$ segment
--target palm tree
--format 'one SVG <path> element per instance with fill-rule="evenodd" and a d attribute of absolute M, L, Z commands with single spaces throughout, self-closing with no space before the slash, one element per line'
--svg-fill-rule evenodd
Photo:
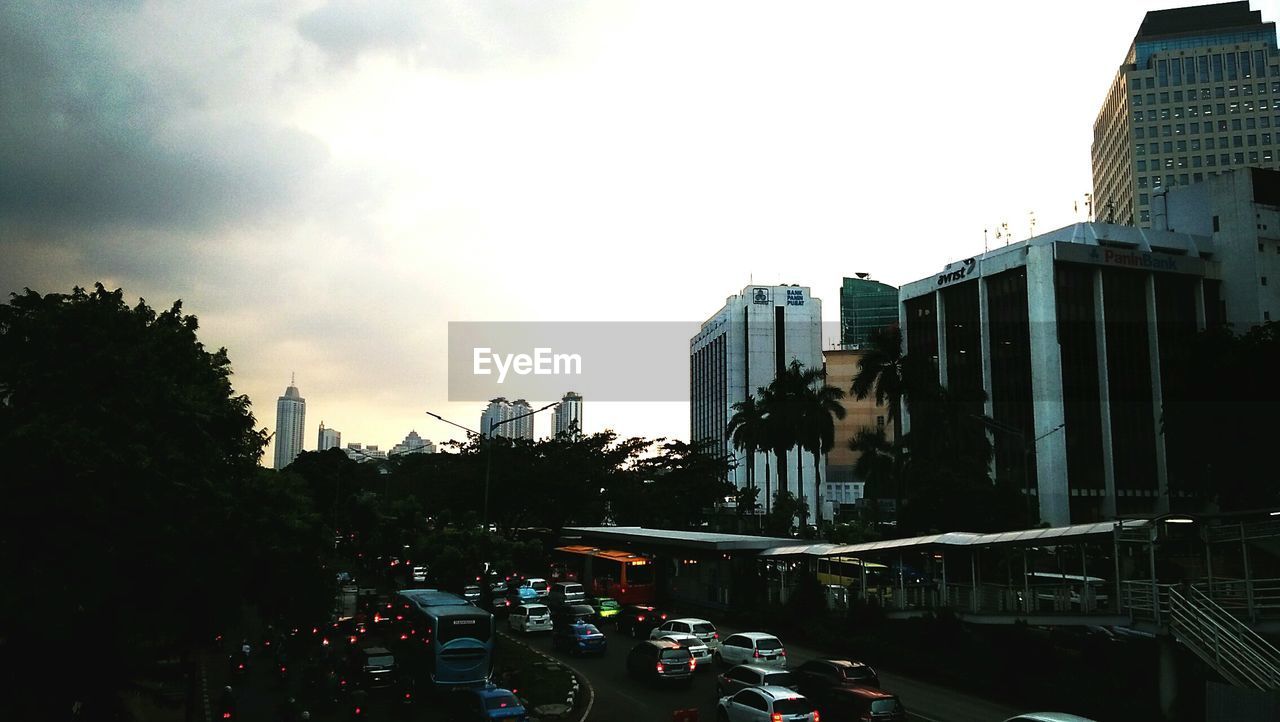
<path fill-rule="evenodd" d="M 894 439 L 902 437 L 901 416 L 901 405 L 905 395 L 903 370 L 905 357 L 902 348 L 902 336 L 900 328 L 895 324 L 872 330 L 869 335 L 869 345 L 859 363 L 859 370 L 852 383 L 851 394 L 860 402 L 873 394 L 877 405 L 886 407 L 886 416 L 893 425 Z"/>
<path fill-rule="evenodd" d="M 735 413 L 730 419 L 726 427 L 726 436 L 736 450 L 745 452 L 747 461 L 747 483 L 749 488 L 755 488 L 754 471 L 754 454 L 762 449 L 765 432 L 764 428 L 765 422 L 762 411 L 754 396 L 749 395 L 744 401 L 734 403 L 732 407 Z M 767 471 L 765 494 L 767 507 L 769 494 Z"/>
<path fill-rule="evenodd" d="M 848 443 L 848 448 L 859 454 L 854 466 L 854 472 L 857 478 L 864 480 L 867 486 L 864 496 L 873 498 L 881 496 L 885 488 L 894 488 L 897 457 L 894 444 L 887 439 L 883 428 L 862 428 Z"/>
<path fill-rule="evenodd" d="M 795 444 L 792 431 L 794 427 L 788 423 L 787 405 L 779 382 L 776 378 L 768 387 L 760 387 L 757 392 L 759 398 L 758 407 L 761 412 L 762 427 L 759 440 L 761 449 L 771 451 L 776 458 L 777 482 L 777 494 L 788 491 L 788 472 L 786 464 L 786 453 Z M 766 460 L 766 481 L 768 476 L 768 469 Z"/>
<path fill-rule="evenodd" d="M 841 401 L 845 395 L 843 389 L 825 384 L 826 369 L 809 369 L 804 371 L 802 380 L 809 381 L 804 387 L 801 430 L 802 436 L 802 446 L 813 455 L 815 468 L 814 493 L 815 511 L 821 523 L 822 494 L 821 456 L 831 451 L 835 443 L 835 419 L 844 419 L 846 411 Z"/>

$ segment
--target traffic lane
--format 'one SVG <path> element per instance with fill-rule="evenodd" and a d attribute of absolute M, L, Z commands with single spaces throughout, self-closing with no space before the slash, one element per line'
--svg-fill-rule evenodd
<path fill-rule="evenodd" d="M 885 671 L 877 667 L 876 670 L 884 690 L 898 696 L 911 718 L 929 722 L 996 722 L 1016 716 L 1022 711 L 963 692 Z M 833 654 L 825 654 L 813 649 L 790 643 L 780 636 L 788 655 L 788 667 L 793 668 L 811 659 L 836 658 Z M 745 630 L 719 627 L 719 632 L 722 639 Z M 956 665 L 963 665 L 965 660 L 956 660 Z M 945 655 L 945 650 L 938 650 Z"/>
<path fill-rule="evenodd" d="M 616 631 L 611 624 L 599 626 L 608 640 L 608 651 L 602 655 L 576 656 L 552 649 L 550 633 L 535 633 L 527 635 L 513 631 L 511 635 L 556 658 L 585 677 L 594 690 L 595 700 L 588 722 L 667 722 L 676 710 L 697 708 L 701 720 L 714 720 L 716 696 L 714 674 L 711 670 L 696 672 L 691 686 L 680 684 L 657 685 L 631 678 L 626 671 L 625 660 L 628 652 L 638 641 Z"/>

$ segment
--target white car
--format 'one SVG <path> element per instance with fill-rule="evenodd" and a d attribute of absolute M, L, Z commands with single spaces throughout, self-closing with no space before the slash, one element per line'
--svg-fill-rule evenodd
<path fill-rule="evenodd" d="M 513 631 L 530 632 L 551 631 L 553 627 L 549 607 L 541 604 L 523 604 L 511 609 L 508 618 L 509 629 Z"/>
<path fill-rule="evenodd" d="M 531 589 L 535 591 L 539 599 L 543 599 L 547 598 L 550 592 L 550 585 L 546 579 L 540 578 L 529 578 L 522 581 L 518 587 Z"/>
<path fill-rule="evenodd" d="M 724 640 L 717 651 L 717 660 L 726 665 L 748 664 L 784 668 L 787 663 L 786 651 L 782 643 L 776 636 L 761 632 L 745 632 L 732 635 Z"/>
<path fill-rule="evenodd" d="M 732 695 L 721 698 L 717 704 L 717 719 L 729 722 L 816 722 L 818 714 L 813 705 L 807 698 L 788 688 L 779 686 L 746 687 Z"/>
<path fill-rule="evenodd" d="M 416 583 L 422 583 L 426 582 L 427 574 L 427 566 L 414 566 L 412 569 L 412 581 Z"/>
<path fill-rule="evenodd" d="M 650 639 L 656 639 L 668 633 L 675 633 L 690 634 L 700 639 L 709 649 L 714 650 L 720 645 L 719 636 L 715 625 L 705 619 L 693 618 L 680 618 L 668 620 L 650 632 Z"/>
<path fill-rule="evenodd" d="M 689 650 L 699 669 L 710 669 L 711 651 L 700 638 L 692 634 L 673 632 L 669 632 L 660 635 L 656 639 L 664 639 L 672 641 Z"/>

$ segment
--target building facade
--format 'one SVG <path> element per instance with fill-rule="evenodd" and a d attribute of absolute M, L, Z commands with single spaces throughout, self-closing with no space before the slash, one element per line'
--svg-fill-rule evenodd
<path fill-rule="evenodd" d="M 341 448 L 341 432 L 331 428 L 326 428 L 322 420 L 319 427 L 317 446 L 317 451 L 323 451 L 334 448 Z"/>
<path fill-rule="evenodd" d="M 523 399 L 519 399 L 511 403 L 511 416 L 513 420 L 504 427 L 498 430 L 498 434 L 513 439 L 521 439 L 529 441 L 534 440 L 534 418 L 532 414 L 533 410 L 529 403 Z"/>
<path fill-rule="evenodd" d="M 748 466 L 753 467 L 761 512 L 770 508 L 776 489 L 777 468 L 772 454 L 734 449 L 724 433 L 734 413 L 733 404 L 758 395 L 758 389 L 769 385 L 794 359 L 807 368 L 822 367 L 821 300 L 811 296 L 809 288 L 796 285 L 773 286 L 748 286 L 740 293 L 727 298 L 725 306 L 704 323 L 690 342 L 691 440 L 711 445 L 713 451 L 735 459 L 729 480 L 740 488 L 748 486 Z M 812 454 L 794 449 L 787 453 L 789 491 L 796 495 L 796 469 L 799 462 L 804 482 L 803 494 L 810 507 L 810 520 L 817 520 L 818 502 L 813 497 L 814 464 Z"/>
<path fill-rule="evenodd" d="M 407 435 L 403 441 L 393 447 L 388 453 L 389 456 L 395 456 L 403 454 L 418 453 L 435 453 L 436 449 L 435 444 L 428 439 L 424 439 L 417 434 L 415 430 L 411 430 Z"/>
<path fill-rule="evenodd" d="M 840 323 L 841 347 L 847 349 L 858 349 L 868 343 L 870 334 L 873 330 L 898 323 L 898 288 L 868 278 L 866 274 L 858 274 L 858 278 L 843 278 L 840 299 Z"/>
<path fill-rule="evenodd" d="M 351 460 L 362 463 L 374 461 L 382 461 L 387 459 L 387 452 L 380 450 L 379 445 L 357 443 L 356 441 L 348 444 L 344 451 Z"/>
<path fill-rule="evenodd" d="M 277 405 L 276 431 L 274 437 L 274 469 L 283 469 L 293 462 L 303 449 L 303 438 L 305 426 L 305 411 L 306 403 L 292 379 L 284 395 L 278 398 Z"/>
<path fill-rule="evenodd" d="M 1248 1 L 1148 12 L 1111 86 L 1095 121 L 1092 146 L 1093 216 L 1100 221 L 1153 228 L 1153 196 L 1158 190 L 1194 184 L 1225 170 L 1248 167 L 1280 168 L 1280 67 L 1274 22 L 1263 22 L 1259 11 L 1250 11 Z"/>
<path fill-rule="evenodd" d="M 533 440 L 533 419 L 532 415 L 516 418 L 532 412 L 530 405 L 523 398 L 512 402 L 501 396 L 492 400 L 482 413 L 480 430 L 482 434 L 487 436 L 492 428 L 494 436 L 503 438 Z"/>
<path fill-rule="evenodd" d="M 824 478 L 827 499 L 832 507 L 831 512 L 847 513 L 865 497 L 866 483 L 854 471 L 860 453 L 849 449 L 849 442 L 863 429 L 882 430 L 888 443 L 893 443 L 894 433 L 886 406 L 876 404 L 873 396 L 859 402 L 849 391 L 859 370 L 859 363 L 865 354 L 863 350 L 841 349 L 823 351 L 827 373 L 826 384 L 845 390 L 846 396 L 840 401 L 847 415 L 842 419 L 835 419 L 835 445 L 827 456 Z"/>
<path fill-rule="evenodd" d="M 581 435 L 583 431 L 582 421 L 583 417 L 583 396 L 572 391 L 565 394 L 553 412 L 553 429 L 555 437 L 563 434 L 576 435 Z"/>

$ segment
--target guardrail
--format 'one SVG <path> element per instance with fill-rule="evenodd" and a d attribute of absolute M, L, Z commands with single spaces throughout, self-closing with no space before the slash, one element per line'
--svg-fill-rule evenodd
<path fill-rule="evenodd" d="M 1229 682 L 1237 686 L 1269 690 L 1280 690 L 1280 651 L 1257 634 L 1237 618 L 1217 604 L 1198 588 L 1189 587 L 1168 587 L 1165 592 L 1169 628 L 1175 637 L 1215 669 Z"/>

